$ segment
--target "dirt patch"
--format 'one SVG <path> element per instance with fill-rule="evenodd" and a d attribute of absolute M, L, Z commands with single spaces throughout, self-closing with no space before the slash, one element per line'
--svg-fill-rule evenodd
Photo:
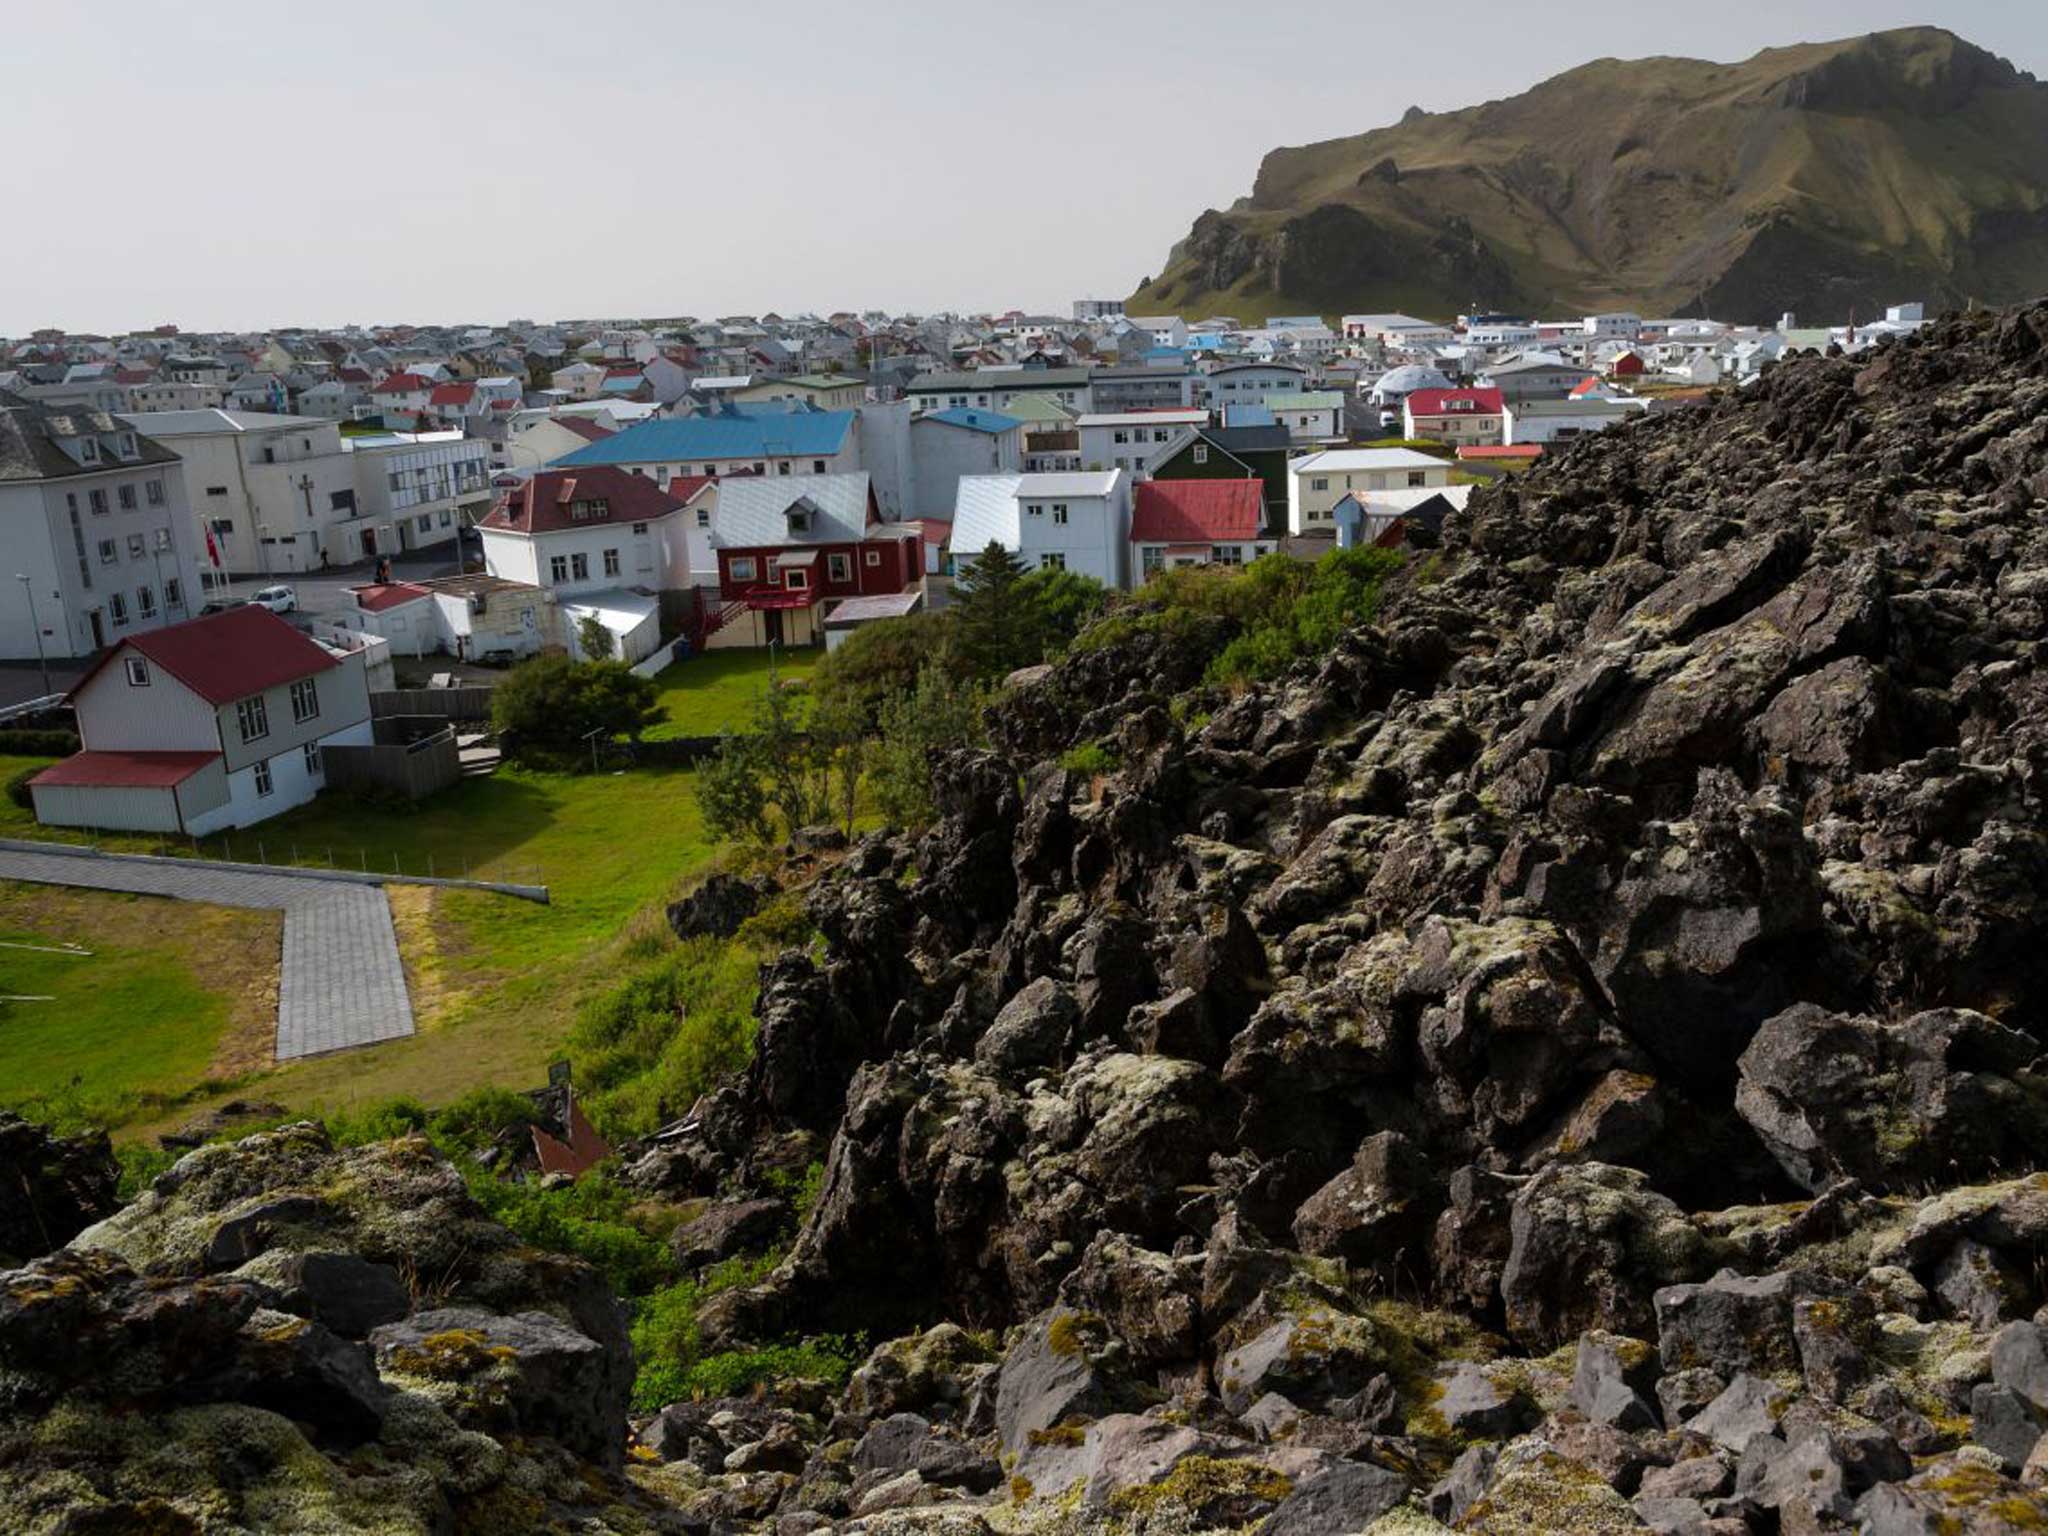
<path fill-rule="evenodd" d="M 417 1027 L 423 1031 L 447 1021 L 466 999 L 479 980 L 474 965 L 467 961 L 458 926 L 447 921 L 441 910 L 443 890 L 432 886 L 392 885 L 385 887 Z"/>

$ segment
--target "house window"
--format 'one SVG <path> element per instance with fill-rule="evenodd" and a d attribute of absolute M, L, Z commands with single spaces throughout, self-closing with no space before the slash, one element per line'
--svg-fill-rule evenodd
<path fill-rule="evenodd" d="M 353 489 L 330 492 L 330 511 L 347 513 L 353 515 L 355 505 Z"/>
<path fill-rule="evenodd" d="M 802 568 L 792 567 L 782 573 L 783 585 L 792 590 L 808 590 L 808 572 Z"/>
<path fill-rule="evenodd" d="M 1411 488 L 1419 488 L 1426 486 L 1426 471 L 1410 471 L 1407 477 L 1407 485 Z"/>
<path fill-rule="evenodd" d="M 1211 560 L 1219 565 L 1234 566 L 1242 565 L 1242 545 L 1218 545 L 1211 548 Z"/>
<path fill-rule="evenodd" d="M 566 556 L 556 555 L 550 558 L 550 577 L 551 583 L 560 583 L 567 580 L 568 564 Z"/>
<path fill-rule="evenodd" d="M 1062 552 L 1048 552 L 1040 555 L 1039 568 L 1044 569 L 1064 570 L 1066 566 L 1066 555 Z"/>
<path fill-rule="evenodd" d="M 876 550 L 869 550 L 864 552 L 864 561 L 865 565 L 872 568 L 880 566 L 881 562 L 880 552 Z"/>
<path fill-rule="evenodd" d="M 117 487 L 117 501 L 122 510 L 135 510 L 138 504 L 135 486 L 131 483 L 124 483 Z"/>
<path fill-rule="evenodd" d="M 119 557 L 118 545 L 114 539 L 101 539 L 98 543 L 100 561 L 104 564 L 112 564 L 117 562 Z"/>
<path fill-rule="evenodd" d="M 588 576 L 588 567 L 587 554 L 583 552 L 574 552 L 570 558 L 572 579 L 579 581 L 586 580 Z"/>
<path fill-rule="evenodd" d="M 225 497 L 228 493 L 227 486 L 208 486 L 205 493 L 211 497 Z M 393 476 L 394 482 L 397 477 Z"/>
<path fill-rule="evenodd" d="M 80 443 L 80 456 L 83 461 L 89 463 L 97 462 L 99 458 L 98 443 L 92 438 L 81 438 Z"/>
<path fill-rule="evenodd" d="M 792 466 L 788 460 L 778 461 L 777 468 L 778 474 L 786 476 L 792 473 Z"/>
<path fill-rule="evenodd" d="M 165 580 L 164 589 L 164 599 L 167 607 L 183 607 L 180 583 L 176 578 L 170 578 Z"/>
<path fill-rule="evenodd" d="M 127 541 L 128 555 L 130 559 L 142 559 L 145 552 L 146 542 L 142 534 L 137 533 L 128 535 Z"/>
<path fill-rule="evenodd" d="M 289 690 L 294 723 L 301 723 L 318 717 L 319 713 L 316 680 L 309 677 L 294 682 Z"/>
<path fill-rule="evenodd" d="M 1330 483 L 1327 477 L 1313 477 L 1311 481 L 1311 491 L 1328 491 Z"/>
<path fill-rule="evenodd" d="M 756 579 L 756 561 L 751 557 L 733 557 L 729 563 L 729 575 L 734 582 L 750 582 Z"/>
<path fill-rule="evenodd" d="M 607 576 L 616 576 L 620 574 L 620 561 L 618 549 L 607 549 L 602 552 L 603 573 Z"/>
<path fill-rule="evenodd" d="M 701 529 L 709 529 L 711 522 L 711 517 L 708 508 L 699 507 L 696 512 L 696 526 Z"/>
<path fill-rule="evenodd" d="M 812 462 L 812 472 L 816 474 L 824 474 L 826 468 L 825 461 L 821 459 L 814 459 Z"/>
<path fill-rule="evenodd" d="M 154 616 L 156 609 L 155 595 L 153 589 L 146 584 L 137 588 L 138 614 L 145 619 Z"/>
<path fill-rule="evenodd" d="M 304 769 L 308 777 L 318 778 L 322 776 L 321 748 L 318 742 L 308 742 L 303 745 L 302 750 Z"/>
<path fill-rule="evenodd" d="M 105 488 L 96 488 L 89 491 L 89 502 L 92 512 L 97 515 L 105 515 L 109 509 Z"/>
<path fill-rule="evenodd" d="M 143 657 L 131 655 L 126 660 L 126 672 L 128 681 L 131 686 L 145 687 L 150 685 L 151 679 L 147 663 Z"/>
<path fill-rule="evenodd" d="M 268 735 L 267 710 L 262 696 L 258 695 L 239 700 L 236 707 L 240 738 L 244 743 L 260 739 Z"/>
<path fill-rule="evenodd" d="M 1207 465 L 1209 457 L 1209 450 L 1207 445 L 1197 443 L 1192 450 L 1192 460 L 1195 465 Z"/>
<path fill-rule="evenodd" d="M 108 597 L 108 607 L 114 626 L 125 626 L 129 621 L 125 599 L 119 592 L 109 592 Z"/>
<path fill-rule="evenodd" d="M 432 523 L 431 514 L 419 514 L 416 518 L 416 524 L 418 531 L 425 532 L 431 531 Z"/>
<path fill-rule="evenodd" d="M 452 513 L 450 509 L 442 509 L 438 515 L 439 526 L 445 528 L 451 525 L 452 518 Z"/>
<path fill-rule="evenodd" d="M 1038 517 L 1042 516 L 1044 512 L 1044 508 L 1042 504 L 1032 503 L 1026 505 L 1026 515 L 1030 517 Z"/>
<path fill-rule="evenodd" d="M 164 487 L 161 479 L 152 478 L 144 483 L 145 502 L 152 507 L 163 506 L 165 499 Z"/>
<path fill-rule="evenodd" d="M 1114 444 L 1123 445 L 1130 441 L 1128 430 L 1118 429 L 1113 432 L 1112 440 Z"/>
<path fill-rule="evenodd" d="M 1141 570 L 1148 577 L 1163 566 L 1163 549 L 1156 545 L 1146 545 L 1141 547 Z"/>
<path fill-rule="evenodd" d="M 273 792 L 273 783 L 268 760 L 259 760 L 254 764 L 253 779 L 256 794 L 260 797 L 266 797 Z"/>
<path fill-rule="evenodd" d="M 638 536 L 645 535 L 648 531 L 649 524 L 644 522 L 636 522 L 631 525 L 631 531 L 633 535 Z"/>
<path fill-rule="evenodd" d="M 1067 504 L 1057 503 L 1052 505 L 1052 521 L 1057 525 L 1066 525 L 1069 520 L 1069 510 Z"/>
<path fill-rule="evenodd" d="M 827 556 L 829 579 L 835 582 L 844 582 L 851 579 L 851 564 L 850 557 L 842 553 L 834 553 Z"/>

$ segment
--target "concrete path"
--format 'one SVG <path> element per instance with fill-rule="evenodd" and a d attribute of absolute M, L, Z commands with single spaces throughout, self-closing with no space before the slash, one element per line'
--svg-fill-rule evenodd
<path fill-rule="evenodd" d="M 276 1055 L 280 1061 L 411 1036 L 415 1026 L 386 895 L 380 887 L 212 867 L 204 861 L 168 861 L 0 849 L 0 879 L 158 895 L 224 906 L 280 910 L 284 913 Z"/>

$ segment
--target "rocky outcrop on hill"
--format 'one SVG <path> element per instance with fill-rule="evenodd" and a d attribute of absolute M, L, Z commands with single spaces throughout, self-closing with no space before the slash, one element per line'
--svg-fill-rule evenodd
<path fill-rule="evenodd" d="M 587 1267 L 517 1248 L 421 1141 L 339 1152 L 308 1126 L 193 1152 L 135 1204 L 0 1283 L 0 1510 L 34 1531 L 80 1517 L 180 1529 L 275 1528 L 270 1510 L 387 1511 L 391 1529 L 608 1529 L 1155 1536 L 1173 1532 L 1932 1532 L 2048 1529 L 2048 1081 L 2041 1072 L 2048 879 L 2048 307 L 1953 319 L 1866 358 L 1792 362 L 1745 392 L 1570 446 L 1446 520 L 1441 547 L 1403 572 L 1377 620 L 1269 686 L 1203 690 L 1199 655 L 1228 630 L 1149 630 L 1010 680 L 987 749 L 933 762 L 937 826 L 855 841 L 803 898 L 821 941 L 763 967 L 755 1060 L 630 1169 L 642 1194 L 700 1200 L 671 1236 L 678 1277 L 722 1263 L 802 1211 L 797 1236 L 765 1280 L 718 1294 L 695 1319 L 707 1351 L 825 1331 L 879 1340 L 842 1390 L 795 1378 L 627 1422 L 623 1321 Z M 1113 744 L 1114 772 L 1072 773 L 1060 759 L 1083 740 Z M 789 1172 L 821 1151 L 822 1191 L 792 1206 Z"/>
<path fill-rule="evenodd" d="M 1012 679 L 988 751 L 935 764 L 943 822 L 920 840 L 871 835 L 808 896 L 827 944 L 764 973 L 763 1048 L 747 1090 L 724 1098 L 702 1192 L 763 1197 L 750 1152 L 797 1128 L 830 1137 L 823 1193 L 779 1270 L 706 1312 L 712 1339 L 946 1324 L 1013 1330 L 993 1387 L 965 1366 L 929 1421 L 936 1433 L 996 1449 L 1008 1480 L 991 1494 L 899 1471 L 886 1499 L 1024 1530 L 1059 1505 L 1075 1529 L 1210 1526 L 1344 1530 L 1433 1517 L 1467 1530 L 1933 1530 L 1985 1508 L 2013 1526 L 2048 1517 L 2042 1411 L 2024 1388 L 2047 1217 L 2042 973 L 2048 761 L 2048 307 L 1958 319 L 1871 356 L 1781 366 L 1750 391 L 1575 445 L 1530 475 L 1478 493 L 1368 627 L 1274 685 L 1207 693 L 1147 635 Z M 866 1484 L 801 1480 L 779 1507 L 864 1529 Z M 817 1430 L 813 1463 L 881 1418 L 850 1404 Z M 1117 771 L 1082 777 L 1056 758 L 1087 739 L 1114 743 Z"/>
<path fill-rule="evenodd" d="M 130 1206 L 79 1233 L 68 1247 L 0 1276 L 0 1528 L 13 1532 L 500 1531 L 678 1532 L 688 1528 L 669 1502 L 635 1486 L 621 1473 L 631 1361 L 623 1311 L 588 1265 L 523 1248 L 468 1197 L 458 1173 L 419 1138 L 338 1151 L 317 1125 L 302 1124 L 189 1153 Z"/>
<path fill-rule="evenodd" d="M 118 1171 L 108 1139 L 103 1135 L 62 1138 L 15 1115 L 0 1113 L 0 1270 L 56 1250 L 87 1226 L 116 1210 Z"/>

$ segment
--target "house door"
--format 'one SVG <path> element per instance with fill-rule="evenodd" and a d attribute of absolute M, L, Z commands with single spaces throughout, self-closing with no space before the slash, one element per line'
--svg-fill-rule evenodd
<path fill-rule="evenodd" d="M 778 609 L 765 609 L 767 644 L 782 644 L 784 639 L 783 612 Z"/>
<path fill-rule="evenodd" d="M 366 527 L 360 530 L 362 553 L 365 558 L 374 558 L 377 553 L 377 544 L 374 527 Z"/>
<path fill-rule="evenodd" d="M 104 648 L 106 644 L 102 612 L 98 608 L 90 611 L 89 618 L 93 646 L 96 651 Z"/>

